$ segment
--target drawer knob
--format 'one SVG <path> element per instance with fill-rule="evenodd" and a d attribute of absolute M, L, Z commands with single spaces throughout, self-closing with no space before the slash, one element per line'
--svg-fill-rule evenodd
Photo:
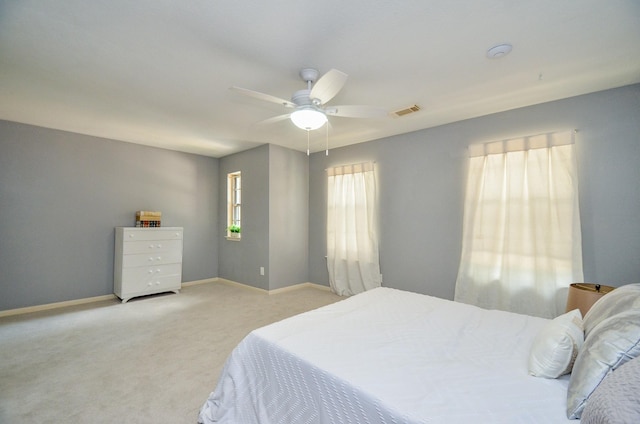
<path fill-rule="evenodd" d="M 153 247 L 153 244 L 150 244 L 149 247 L 149 249 L 153 249 L 154 245 Z"/>
<path fill-rule="evenodd" d="M 150 281 L 147 285 L 150 287 L 151 285 L 152 287 L 152 283 Z"/>
<path fill-rule="evenodd" d="M 157 270 L 156 268 L 156 273 L 160 273 L 161 271 L 162 270 L 158 268 Z"/>
<path fill-rule="evenodd" d="M 158 245 L 155 247 L 160 248 L 163 246 L 161 244 L 156 244 Z"/>
<path fill-rule="evenodd" d="M 150 269 L 149 268 L 148 273 L 152 274 L 154 272 L 152 271 L 154 270 Z"/>
<path fill-rule="evenodd" d="M 154 259 L 153 257 L 149 257 L 149 261 L 152 261 L 153 263 Z"/>
<path fill-rule="evenodd" d="M 159 261 L 162 259 L 159 255 L 157 258 L 158 262 Z"/>

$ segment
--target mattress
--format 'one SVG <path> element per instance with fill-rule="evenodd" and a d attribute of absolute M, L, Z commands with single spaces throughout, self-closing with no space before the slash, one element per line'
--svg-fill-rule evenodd
<path fill-rule="evenodd" d="M 534 337 L 548 320 L 509 312 L 486 310 L 477 307 L 410 292 L 381 287 L 253 331 L 236 347 L 227 360 L 217 385 L 201 409 L 199 423 L 354 423 L 557 423 L 576 422 L 567 419 L 565 413 L 568 376 L 557 379 L 536 378 L 527 373 L 527 360 Z"/>

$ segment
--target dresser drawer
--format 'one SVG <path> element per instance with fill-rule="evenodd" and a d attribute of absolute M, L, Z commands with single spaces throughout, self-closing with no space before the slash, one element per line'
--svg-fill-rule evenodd
<path fill-rule="evenodd" d="M 125 285 L 126 290 L 123 288 L 121 296 L 126 297 L 130 297 L 167 291 L 180 290 L 181 286 L 181 275 L 166 275 L 164 276 L 157 276 L 151 279 L 144 280 L 134 280 Z"/>
<path fill-rule="evenodd" d="M 178 240 L 182 240 L 183 236 L 183 230 L 180 228 L 175 228 L 167 227 L 166 229 L 156 228 L 130 228 L 124 229 L 123 238 L 123 242 L 135 241 L 156 240 L 169 240 L 173 239 Z"/>
<path fill-rule="evenodd" d="M 182 239 L 178 240 L 149 240 L 131 241 L 123 243 L 123 254 L 153 253 L 171 251 L 180 251 L 182 248 Z"/>
<path fill-rule="evenodd" d="M 173 264 L 150 266 L 139 267 L 123 269 L 122 274 L 122 284 L 132 284 L 138 281 L 145 283 L 149 282 L 155 278 L 169 276 L 176 276 L 181 277 L 182 269 L 182 265 L 178 263 Z"/>
<path fill-rule="evenodd" d="M 182 263 L 182 251 L 169 251 L 167 252 L 159 252 L 144 254 L 135 254 L 123 255 L 122 260 L 122 267 L 125 268 L 149 266 L 176 263 Z"/>

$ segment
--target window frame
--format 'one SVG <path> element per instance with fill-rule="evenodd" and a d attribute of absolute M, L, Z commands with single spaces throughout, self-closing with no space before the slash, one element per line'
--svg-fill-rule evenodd
<path fill-rule="evenodd" d="M 227 216 L 226 239 L 238 241 L 241 239 L 242 217 L 241 209 L 242 199 L 242 182 L 241 171 L 235 171 L 227 174 Z M 234 226 L 239 227 L 240 231 L 236 232 L 232 232 L 231 229 Z"/>

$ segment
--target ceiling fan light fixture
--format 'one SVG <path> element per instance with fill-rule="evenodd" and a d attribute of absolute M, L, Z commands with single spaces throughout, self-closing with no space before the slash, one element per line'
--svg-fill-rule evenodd
<path fill-rule="evenodd" d="M 295 111 L 290 115 L 290 119 L 295 125 L 301 129 L 308 130 L 315 130 L 323 126 L 327 122 L 327 118 L 324 112 L 311 108 L 303 108 Z"/>

